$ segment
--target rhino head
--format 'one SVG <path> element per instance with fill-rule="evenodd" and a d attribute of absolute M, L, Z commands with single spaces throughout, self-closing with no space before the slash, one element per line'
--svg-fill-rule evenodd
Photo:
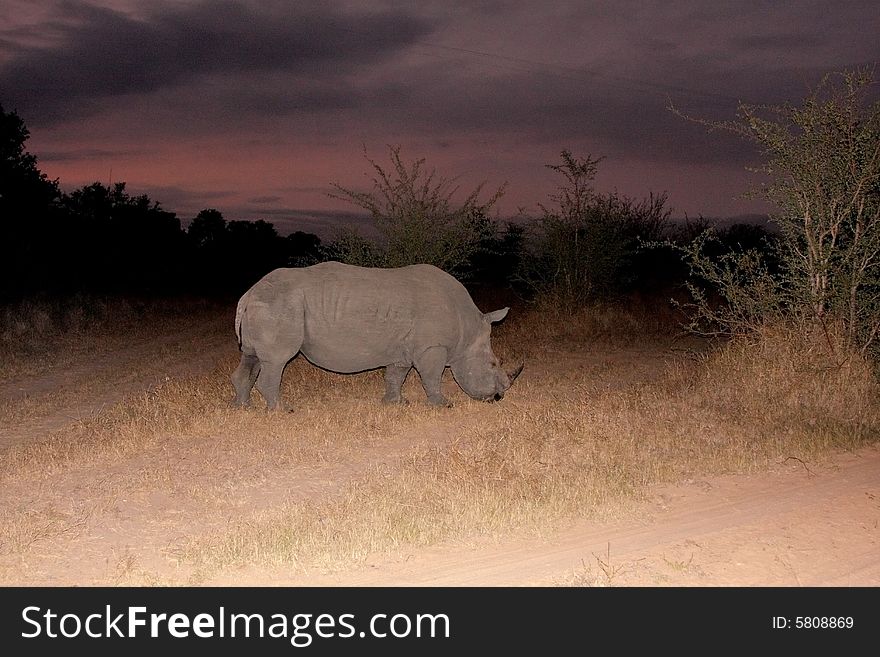
<path fill-rule="evenodd" d="M 508 372 L 503 369 L 499 360 L 492 351 L 490 342 L 491 324 L 501 320 L 507 315 L 508 307 L 503 309 L 483 314 L 481 324 L 474 339 L 465 349 L 461 356 L 450 363 L 451 370 L 456 381 L 465 393 L 474 399 L 491 402 L 500 400 L 522 370 L 522 364 Z"/>

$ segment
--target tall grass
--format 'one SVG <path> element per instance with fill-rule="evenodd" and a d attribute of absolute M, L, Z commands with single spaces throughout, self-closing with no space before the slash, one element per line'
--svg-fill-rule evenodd
<path fill-rule="evenodd" d="M 759 434 L 785 443 L 785 436 L 798 436 L 797 447 L 811 452 L 824 447 L 852 447 L 877 438 L 880 425 L 880 389 L 873 364 L 858 350 L 847 351 L 844 341 L 827 332 L 822 338 L 804 333 L 803 328 L 776 325 L 763 327 L 757 335 L 741 336 L 710 356 L 705 365 L 702 383 L 694 392 L 693 401 L 695 406 L 712 409 L 737 424 L 752 425 Z"/>

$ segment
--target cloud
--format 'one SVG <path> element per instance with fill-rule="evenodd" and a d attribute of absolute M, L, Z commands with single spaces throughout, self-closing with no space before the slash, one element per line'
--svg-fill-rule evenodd
<path fill-rule="evenodd" d="M 350 13 L 330 4 L 264 3 L 221 0 L 182 5 L 158 5 L 163 10 L 140 18 L 108 8 L 64 1 L 51 25 L 59 35 L 51 45 L 20 47 L 0 71 L 0 86 L 12 106 L 25 110 L 34 122 L 57 120 L 69 114 L 94 111 L 98 100 L 132 94 L 147 94 L 189 85 L 206 78 L 224 78 L 276 72 L 313 79 L 335 79 L 390 56 L 432 30 L 430 21 L 404 11 L 379 10 L 367 13 Z M 324 94 L 317 105 L 340 102 L 342 94 Z"/>
<path fill-rule="evenodd" d="M 540 71 L 512 71 L 478 80 L 462 80 L 460 73 L 432 64 L 418 75 L 433 80 L 431 85 L 412 89 L 402 106 L 384 106 L 396 116 L 405 116 L 409 129 L 418 134 L 432 134 L 441 142 L 449 142 L 449 137 L 456 136 L 457 140 L 496 141 L 513 134 L 518 144 L 552 144 L 561 148 L 584 143 L 591 144 L 595 154 L 656 160 L 684 158 L 690 162 L 731 162 L 739 165 L 754 161 L 754 147 L 736 138 L 707 134 L 706 128 L 683 120 L 667 109 L 670 102 L 697 116 L 712 119 L 731 119 L 735 114 L 738 99 L 708 85 L 696 90 L 677 86 L 676 81 L 662 78 L 651 80 L 635 80 L 612 74 L 597 75 L 559 69 Z M 775 91 L 780 88 L 781 80 L 777 74 Z M 377 125 L 384 119 L 379 115 L 373 118 Z"/>
<path fill-rule="evenodd" d="M 377 5 L 372 12 L 351 13 L 336 5 L 222 0 L 184 4 L 158 3 L 141 15 L 80 3 L 62 2 L 51 21 L 52 40 L 41 46 L 23 46 L 0 72 L 0 85 L 33 127 L 98 113 L 115 118 L 123 130 L 136 125 L 142 135 L 222 134 L 229 130 L 290 134 L 296 131 L 327 135 L 353 127 L 361 134 L 418 132 L 441 142 L 465 130 L 490 135 L 510 134 L 540 142 L 591 141 L 608 150 L 658 157 L 684 150 L 701 160 L 745 162 L 752 150 L 734 140 L 710 149 L 701 129 L 683 123 L 665 110 L 669 99 L 700 116 L 732 119 L 738 100 L 775 103 L 803 94 L 803 81 L 816 79 L 825 69 L 809 58 L 837 42 L 847 21 L 835 15 L 816 27 L 817 3 L 804 2 L 804 15 L 763 2 L 723 4 L 709 11 L 703 2 L 646 3 L 563 3 L 537 16 L 531 3 L 485 3 L 443 11 L 444 5 Z M 859 16 L 859 2 L 839 11 Z M 763 17 L 768 10 L 777 18 L 769 26 Z M 852 55 L 872 52 L 864 43 Z"/>
<path fill-rule="evenodd" d="M 95 148 L 81 148 L 61 151 L 40 151 L 39 156 L 40 163 L 55 163 L 72 162 L 96 160 L 110 160 L 123 157 L 128 158 L 139 155 L 142 152 L 135 150 L 118 150 Z"/>
<path fill-rule="evenodd" d="M 172 185 L 127 185 L 127 191 L 132 195 L 138 195 L 145 194 L 153 200 L 159 202 L 164 209 L 177 213 L 183 219 L 191 218 L 199 211 L 206 208 L 216 207 L 218 203 L 229 200 L 235 196 L 237 192 L 232 190 L 194 190 Z"/>
<path fill-rule="evenodd" d="M 698 167 L 707 181 L 714 175 L 726 181 L 759 158 L 752 144 L 678 118 L 666 108 L 670 100 L 684 112 L 703 119 L 733 119 L 739 101 L 774 104 L 799 101 L 824 72 L 880 59 L 875 33 L 863 28 L 876 16 L 875 0 L 852 0 L 828 10 L 826 2 L 781 3 L 771 0 L 645 2 L 641 0 L 532 2 L 516 1 L 402 3 L 398 1 L 295 3 L 284 0 L 156 0 L 92 0 L 88 2 L 10 0 L 33 15 L 18 24 L 23 11 L 9 12 L 13 23 L 0 21 L 0 103 L 17 111 L 42 141 L 39 146 L 73 172 L 78 151 L 86 169 L 96 159 L 128 158 L 129 169 L 163 184 L 187 184 L 236 191 L 224 199 L 243 212 L 273 213 L 287 207 L 317 207 L 325 205 L 324 179 L 355 186 L 363 183 L 362 145 L 382 163 L 386 144 L 400 144 L 407 157 L 426 157 L 442 171 L 496 181 L 516 177 L 526 185 L 565 147 L 580 155 L 608 156 L 602 171 L 613 168 L 634 187 L 675 186 L 696 197 L 689 175 Z M 211 204 L 207 197 L 184 198 L 169 191 L 188 212 Z M 298 181 L 304 189 L 282 189 L 286 179 Z"/>
<path fill-rule="evenodd" d="M 374 222 L 370 216 L 360 213 L 340 210 L 335 211 L 306 210 L 287 208 L 278 210 L 273 213 L 264 215 L 269 222 L 273 224 L 280 235 L 287 235 L 295 231 L 312 232 L 324 240 L 333 240 L 342 228 L 353 229 L 365 236 L 374 237 L 378 235 Z M 241 216 L 250 218 L 254 215 L 241 212 Z"/>

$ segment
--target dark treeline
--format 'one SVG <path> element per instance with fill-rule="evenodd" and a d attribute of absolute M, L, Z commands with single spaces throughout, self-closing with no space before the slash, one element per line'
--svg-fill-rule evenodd
<path fill-rule="evenodd" d="M 183 228 L 180 218 L 146 195 L 130 195 L 122 181 L 111 186 L 95 183 L 66 194 L 38 168 L 36 159 L 24 147 L 30 133 L 19 116 L 0 107 L 0 234 L 4 255 L 0 264 L 0 297 L 7 302 L 37 294 L 67 295 L 75 293 L 163 296 L 180 294 L 235 297 L 272 268 L 307 266 L 329 258 L 381 266 L 384 261 L 362 262 L 352 256 L 350 234 L 325 244 L 314 234 L 298 231 L 283 237 L 267 221 L 227 221 L 217 209 L 204 209 Z M 473 286 L 513 289 L 522 296 L 541 296 L 568 305 L 637 292 L 667 291 L 687 278 L 687 269 L 675 249 L 656 247 L 661 240 L 690 240 L 702 224 L 684 226 L 670 223 L 663 196 L 636 201 L 615 194 L 600 196 L 587 187 L 598 160 L 579 160 L 564 152 L 562 165 L 549 167 L 565 175 L 567 181 L 554 205 L 542 208 L 543 216 L 527 221 L 502 223 L 465 213 L 451 230 L 466 226 L 475 233 L 463 264 L 452 272 Z M 765 244 L 769 234 L 760 228 L 735 226 L 721 233 L 716 248 L 729 249 L 742 241 L 751 246 Z M 374 258 L 382 248 L 359 236 L 354 245 Z M 424 235 L 412 242 L 412 257 L 418 261 L 429 261 L 417 254 Z"/>
<path fill-rule="evenodd" d="M 239 292 L 269 270 L 277 267 L 310 265 L 321 259 L 321 241 L 316 235 L 298 232 L 282 238 L 271 224 L 264 221 L 226 221 L 217 209 L 202 210 L 184 231 L 177 216 L 145 195 L 128 195 L 124 182 L 108 187 L 98 182 L 69 193 L 56 192 L 47 204 L 22 206 L 23 199 L 12 198 L 16 205 L 3 203 L 3 240 L 8 254 L 3 263 L 2 287 L 5 298 L 42 292 L 55 293 L 88 292 L 93 293 L 163 295 L 179 293 L 210 295 Z"/>
<path fill-rule="evenodd" d="M 211 295 L 240 293 L 264 273 L 276 267 L 313 264 L 321 258 L 322 244 L 316 235 L 299 232 L 283 237 L 266 221 L 226 221 L 218 210 L 204 209 L 183 229 L 179 218 L 145 195 L 129 195 L 124 182 L 108 186 L 96 182 L 68 194 L 39 170 L 35 157 L 24 148 L 30 133 L 15 112 L 6 113 L 0 105 L 0 239 L 3 245 L 3 257 L 0 261 L 0 295 L 8 300 L 39 293 L 60 294 L 76 293 L 164 295 L 181 293 Z"/>

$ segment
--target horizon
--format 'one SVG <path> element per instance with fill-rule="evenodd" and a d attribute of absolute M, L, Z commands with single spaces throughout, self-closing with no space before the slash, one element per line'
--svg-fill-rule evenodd
<path fill-rule="evenodd" d="M 364 212 L 337 210 L 295 210 L 296 216 L 270 217 L 228 217 L 218 208 L 204 208 L 218 210 L 226 221 L 263 221 L 272 225 L 280 236 L 286 236 L 298 231 L 315 234 L 323 240 L 334 239 L 336 230 L 344 228 L 354 228 L 366 237 L 375 237 L 378 233 L 375 228 L 373 218 Z M 763 213 L 748 213 L 719 217 L 695 216 L 669 216 L 668 221 L 672 224 L 693 221 L 704 221 L 713 226 L 721 228 L 736 224 L 747 224 L 763 226 L 772 226 L 771 214 Z M 489 218 L 494 222 L 503 224 L 510 223 L 527 223 L 540 219 L 539 215 L 514 215 L 512 216 L 496 216 Z M 172 213 L 181 221 L 181 229 L 185 230 L 195 217 L 182 217 L 171 209 L 165 208 L 159 199 L 150 199 L 158 202 L 163 210 Z"/>
<path fill-rule="evenodd" d="M 220 207 L 205 207 L 194 213 L 184 215 L 164 203 L 162 199 L 147 195 L 151 201 L 158 204 L 163 211 L 173 214 L 180 221 L 181 227 L 184 231 L 201 210 L 218 210 L 226 221 L 263 221 L 272 225 L 280 236 L 285 236 L 298 231 L 315 234 L 323 240 L 333 238 L 336 231 L 345 228 L 354 228 L 366 237 L 375 236 L 374 219 L 364 211 L 337 209 L 339 210 L 294 209 L 265 213 L 261 216 L 233 215 L 229 216 Z M 744 214 L 721 216 L 705 216 L 669 215 L 668 220 L 673 223 L 681 223 L 691 221 L 705 221 L 714 226 L 722 227 L 737 223 L 767 225 L 771 220 L 770 213 L 742 213 Z M 498 215 L 489 218 L 498 223 L 526 223 L 539 219 L 539 214 L 520 214 L 506 216 Z M 114 183 L 126 183 L 126 192 L 132 196 L 139 196 L 144 193 L 130 188 L 126 181 L 110 181 L 109 186 L 96 180 L 88 184 L 101 184 L 108 188 Z M 59 186 L 66 195 L 79 188 L 72 188 L 59 181 Z"/>

